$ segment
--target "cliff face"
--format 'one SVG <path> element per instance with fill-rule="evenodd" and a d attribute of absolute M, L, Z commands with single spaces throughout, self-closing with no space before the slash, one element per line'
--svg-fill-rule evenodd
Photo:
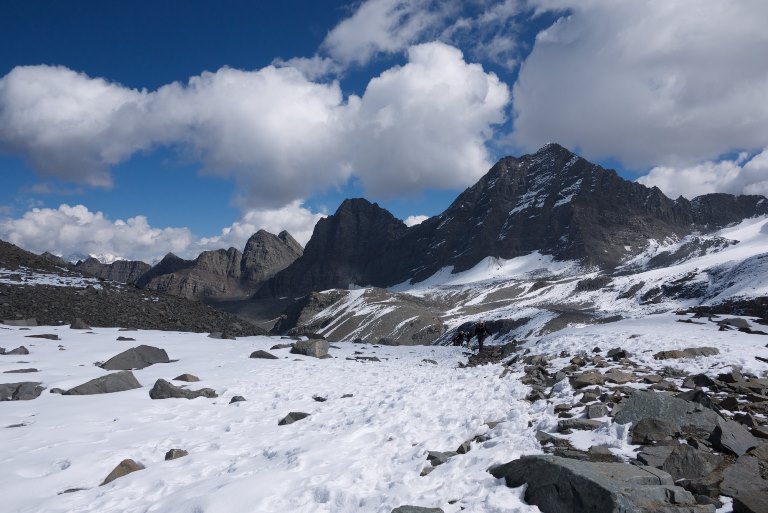
<path fill-rule="evenodd" d="M 387 211 L 362 199 L 345 200 L 334 215 L 319 221 L 302 258 L 270 280 L 259 292 L 259 296 L 295 296 L 331 288 L 347 288 L 350 284 L 388 286 L 408 280 L 421 281 L 448 265 L 458 272 L 469 269 L 486 257 L 512 258 L 538 251 L 563 259 L 573 259 L 604 268 L 612 268 L 644 249 L 649 241 L 682 237 L 696 231 L 712 231 L 749 217 L 768 213 L 768 200 L 760 196 L 704 195 L 691 200 L 667 198 L 660 190 L 623 179 L 615 172 L 591 163 L 556 144 L 549 144 L 530 156 L 503 158 L 474 185 L 466 190 L 441 214 L 409 229 Z"/>
<path fill-rule="evenodd" d="M 116 261 L 110 264 L 104 264 L 93 258 L 86 259 L 88 260 L 77 262 L 76 267 L 83 272 L 102 279 L 124 283 L 135 284 L 139 279 L 142 276 L 151 269 L 150 265 L 140 261 Z"/>
<path fill-rule="evenodd" d="M 194 260 L 184 260 L 170 254 L 143 276 L 137 283 L 140 287 L 196 300 L 221 300 L 242 299 L 251 296 L 263 282 L 288 266 L 302 254 L 302 248 L 286 231 L 276 236 L 261 229 L 249 239 L 243 253 L 234 248 L 203 252 Z"/>

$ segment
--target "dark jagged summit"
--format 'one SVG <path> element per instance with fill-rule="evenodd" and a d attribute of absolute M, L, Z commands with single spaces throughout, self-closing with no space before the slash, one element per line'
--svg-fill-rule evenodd
<path fill-rule="evenodd" d="M 79 261 L 75 266 L 78 270 L 102 279 L 124 283 L 135 284 L 146 273 L 151 269 L 150 265 L 140 261 L 118 260 L 109 264 L 104 264 L 95 258 L 91 257 L 83 261 Z"/>
<path fill-rule="evenodd" d="M 539 251 L 561 260 L 574 259 L 588 265 L 612 268 L 645 249 L 649 241 L 680 238 L 698 231 L 712 231 L 748 217 L 768 213 L 768 201 L 761 196 L 706 195 L 691 199 L 671 200 L 658 189 L 623 179 L 614 170 L 607 170 L 580 157 L 559 145 L 551 142 L 532 155 L 502 158 L 474 185 L 466 190 L 441 214 L 408 229 L 384 209 L 363 199 L 346 200 L 333 215 L 319 222 L 302 258 L 270 280 L 259 292 L 259 296 L 296 296 L 331 288 L 348 288 L 350 284 L 388 286 L 408 280 L 421 281 L 448 265 L 456 272 L 469 269 L 486 257 L 513 258 Z"/>

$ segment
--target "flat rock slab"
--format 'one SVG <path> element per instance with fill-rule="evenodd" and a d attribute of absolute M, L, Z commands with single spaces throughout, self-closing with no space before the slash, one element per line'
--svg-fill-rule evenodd
<path fill-rule="evenodd" d="M 145 467 L 131 459 L 125 459 L 116 466 L 105 479 L 100 486 L 106 485 L 112 481 L 136 471 L 144 469 Z"/>
<path fill-rule="evenodd" d="M 319 358 L 323 358 L 328 355 L 329 343 L 327 340 L 317 339 L 311 339 L 313 340 L 299 341 L 295 342 L 290 352 L 294 354 L 299 354 Z"/>
<path fill-rule="evenodd" d="M 638 390 L 634 392 L 626 399 L 614 408 L 614 422 L 621 424 L 630 423 L 634 425 L 643 419 L 648 418 L 664 419 L 668 423 L 684 427 L 688 426 L 708 433 L 712 432 L 721 418 L 718 414 L 698 403 L 688 401 L 660 392 Z"/>
<path fill-rule="evenodd" d="M 142 387 L 131 371 L 122 371 L 97 378 L 63 392 L 63 395 L 90 395 L 120 392 L 140 388 Z"/>
<path fill-rule="evenodd" d="M 692 494 L 674 484 L 670 475 L 656 468 L 618 463 L 596 463 L 550 456 L 525 456 L 489 470 L 495 478 L 504 478 L 507 486 L 512 487 L 527 485 L 524 497 L 527 503 L 538 506 L 543 513 L 692 513 L 715 513 L 715 507 L 711 505 L 698 505 Z"/>
<path fill-rule="evenodd" d="M 27 338 L 34 338 L 52 340 L 60 340 L 59 336 L 56 334 L 37 334 L 35 335 L 29 335 L 24 337 Z"/>
<path fill-rule="evenodd" d="M 303 412 L 291 412 L 283 418 L 279 420 L 278 424 L 279 426 L 291 424 L 297 421 L 305 418 L 311 415 Z"/>
<path fill-rule="evenodd" d="M 605 382 L 605 376 L 598 372 L 591 371 L 573 375 L 570 379 L 570 382 L 573 388 L 578 389 L 593 385 L 603 385 Z"/>
<path fill-rule="evenodd" d="M 184 373 L 172 379 L 176 381 L 191 382 L 196 382 L 200 381 L 200 378 L 194 375 L 186 373 Z"/>
<path fill-rule="evenodd" d="M 272 354 L 266 351 L 262 350 L 259 350 L 252 352 L 249 357 L 249 358 L 260 359 L 279 359 L 279 357 Z"/>
<path fill-rule="evenodd" d="M 0 401 L 32 400 L 40 396 L 40 395 L 45 388 L 41 384 L 40 382 L 21 382 L 17 383 L 8 383 L 0 384 Z"/>
<path fill-rule="evenodd" d="M 718 422 L 709 439 L 715 447 L 721 450 L 727 451 L 737 456 L 741 456 L 751 449 L 760 445 L 760 441 L 751 434 L 744 426 L 737 422 L 731 420 L 727 420 L 720 419 Z"/>
<path fill-rule="evenodd" d="M 558 421 L 558 432 L 565 432 L 572 429 L 581 430 L 594 430 L 602 426 L 603 422 L 591 419 L 572 418 L 570 419 L 565 419 Z"/>
<path fill-rule="evenodd" d="M 734 498 L 734 513 L 763 513 L 768 512 L 768 481 L 760 471 L 768 466 L 768 460 L 750 455 L 746 455 L 738 458 L 735 464 L 725 470 L 723 481 L 720 486 L 721 494 Z"/>
<path fill-rule="evenodd" d="M 634 424 L 631 431 L 633 444 L 647 444 L 655 442 L 670 440 L 678 435 L 680 431 L 680 427 L 665 420 L 653 417 L 646 417 Z"/>
<path fill-rule="evenodd" d="M 688 479 L 693 480 L 703 478 L 714 472 L 723 461 L 723 456 L 695 448 L 686 444 L 681 444 L 674 447 L 667 459 L 662 464 L 661 469 L 670 474 L 675 481 L 682 479 Z"/>
<path fill-rule="evenodd" d="M 719 349 L 712 347 L 698 347 L 696 348 L 688 348 L 681 350 L 675 350 L 661 351 L 655 354 L 654 358 L 658 360 L 689 358 L 719 355 Z"/>
<path fill-rule="evenodd" d="M 661 468 L 674 450 L 674 446 L 665 446 L 652 446 L 644 447 L 637 455 L 637 460 L 644 465 L 656 468 Z"/>
<path fill-rule="evenodd" d="M 100 366 L 106 370 L 125 370 L 142 369 L 157 363 L 170 363 L 166 350 L 146 345 L 141 345 L 136 347 L 129 349 L 111 358 Z"/>
<path fill-rule="evenodd" d="M 437 508 L 420 507 L 418 506 L 404 505 L 393 509 L 390 513 L 444 513 L 443 509 Z"/>
<path fill-rule="evenodd" d="M 2 373 L 34 373 L 39 372 L 39 370 L 35 368 L 21 368 L 23 369 L 18 369 L 5 371 Z"/>
<path fill-rule="evenodd" d="M 153 399 L 165 399 L 176 398 L 193 399 L 199 397 L 214 398 L 218 397 L 217 393 L 212 389 L 208 388 L 204 388 L 197 390 L 189 390 L 174 385 L 163 379 L 158 379 L 149 393 L 150 397 Z"/>
<path fill-rule="evenodd" d="M 293 344 L 277 344 L 270 347 L 270 350 L 277 350 L 281 349 L 292 348 L 293 346 Z"/>

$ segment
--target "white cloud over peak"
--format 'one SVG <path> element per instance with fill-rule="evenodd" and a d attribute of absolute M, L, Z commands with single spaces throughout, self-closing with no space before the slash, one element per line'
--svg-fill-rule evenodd
<path fill-rule="evenodd" d="M 430 218 L 429 216 L 423 215 L 411 215 L 404 220 L 404 224 L 409 227 L 414 226 L 420 224 Z"/>
<path fill-rule="evenodd" d="M 440 43 L 428 43 L 413 47 L 408 51 L 408 64 L 387 71 L 371 80 L 362 98 L 352 97 L 349 102 L 354 129 L 350 136 L 350 162 L 355 174 L 360 177 L 367 191 L 379 196 L 388 196 L 431 188 L 460 188 L 472 184 L 492 165 L 484 142 L 493 138 L 493 126 L 504 121 L 509 98 L 508 88 L 495 74 L 485 72 L 479 64 L 466 64 L 459 49 Z"/>
<path fill-rule="evenodd" d="M 138 216 L 123 220 L 110 221 L 100 212 L 92 212 L 83 205 L 72 206 L 63 203 L 58 209 L 44 208 L 35 208 L 25 213 L 21 218 L 0 220 L 0 238 L 37 253 L 48 251 L 56 254 L 65 255 L 75 253 L 116 256 L 149 261 L 168 252 L 172 252 L 182 254 L 190 245 L 193 236 L 187 228 L 155 228 L 150 226 L 145 216 Z"/>
<path fill-rule="evenodd" d="M 515 119 L 514 141 L 526 149 L 533 149 L 552 139 L 580 151 L 588 158 L 613 156 L 632 168 L 657 165 L 686 166 L 738 149 L 757 150 L 768 146 L 768 40 L 765 36 L 765 21 L 768 17 L 768 3 L 760 0 L 712 0 L 704 3 L 697 0 L 530 0 L 530 4 L 540 10 L 567 9 L 569 14 L 538 35 L 534 49 L 523 65 L 513 92 Z"/>
<path fill-rule="evenodd" d="M 372 195 L 411 192 L 415 189 L 466 186 L 489 166 L 485 143 L 493 134 L 492 125 L 503 121 L 510 96 L 506 86 L 479 65 L 466 63 L 460 51 L 439 42 L 412 47 L 408 63 L 372 79 L 362 97 L 352 96 L 346 102 L 338 83 L 312 82 L 304 72 L 288 65 L 245 71 L 228 68 L 190 78 L 187 84 L 171 83 L 151 92 L 133 90 L 60 67 L 40 66 L 18 67 L 0 80 L 0 149 L 25 157 L 40 174 L 104 188 L 111 185 L 110 167 L 124 161 L 136 152 L 168 145 L 182 150 L 191 160 L 200 162 L 202 172 L 235 180 L 239 186 L 237 201 L 243 210 L 276 209 L 319 191 L 342 185 L 356 173 Z"/>
<path fill-rule="evenodd" d="M 668 196 L 673 198 L 683 196 L 689 199 L 699 195 L 720 192 L 738 195 L 743 194 L 752 194 L 768 196 L 768 148 L 751 159 L 744 152 L 734 160 L 708 161 L 693 166 L 680 168 L 664 166 L 655 167 L 646 175 L 637 180 L 647 186 L 656 186 Z"/>

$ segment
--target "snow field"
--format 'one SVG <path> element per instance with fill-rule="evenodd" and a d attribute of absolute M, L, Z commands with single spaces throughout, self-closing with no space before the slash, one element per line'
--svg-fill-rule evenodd
<path fill-rule="evenodd" d="M 528 422 L 539 423 L 553 415 L 549 406 L 524 402 L 527 390 L 514 375 L 499 379 L 499 365 L 457 370 L 456 363 L 464 358 L 458 347 L 381 347 L 344 343 L 330 353 L 337 358 L 321 360 L 288 354 L 288 349 L 270 351 L 280 360 L 248 359 L 250 352 L 284 341 L 269 336 L 220 341 L 198 334 L 149 331 L 119 332 L 115 329 L 94 329 L 92 335 L 64 327 L 41 327 L 28 330 L 0 329 L 0 345 L 9 349 L 24 344 L 32 354 L 0 357 L 0 372 L 30 366 L 41 370 L 35 374 L 3 374 L 1 382 L 40 381 L 48 388 L 35 400 L 0 403 L 0 494 L 5 512 L 113 512 L 213 513 L 236 512 L 387 512 L 402 504 L 441 507 L 447 512 L 529 512 L 538 510 L 521 502 L 521 489 L 511 490 L 486 472 L 489 466 L 541 451 Z M 68 388 L 107 373 L 92 364 L 142 343 L 164 348 L 175 362 L 133 371 L 143 388 L 126 392 L 88 396 L 64 396 L 48 393 L 52 387 Z M 158 378 L 170 379 L 187 371 L 202 378 L 189 388 L 214 387 L 220 398 L 150 400 L 147 392 Z M 449 451 L 480 433 L 493 437 L 420 477 L 428 450 Z M 147 467 L 99 488 L 107 474 L 126 457 Z M 288 426 L 276 425 L 289 411 L 303 411 L 313 415 Z M 166 463 L 164 453 L 171 448 L 186 449 L 191 455 Z M 381 363 L 345 360 L 356 351 L 381 358 Z M 61 341 L 23 338 L 32 333 L 59 333 Z M 248 401 L 229 405 L 233 395 L 243 395 Z M 136 342 L 116 342 L 118 335 L 136 338 Z M 485 422 L 504 421 L 491 431 Z M 327 402 L 314 402 L 312 395 L 327 397 Z M 56 495 L 72 487 L 85 490 Z M 23 427 L 2 429 L 23 422 Z"/>

